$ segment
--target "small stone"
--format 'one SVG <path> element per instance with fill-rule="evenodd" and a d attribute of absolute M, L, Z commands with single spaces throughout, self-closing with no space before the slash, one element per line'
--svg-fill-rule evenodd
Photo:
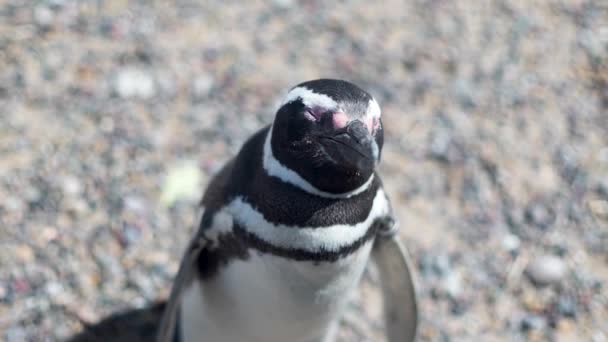
<path fill-rule="evenodd" d="M 445 160 L 449 159 L 448 157 L 450 145 L 452 141 L 452 137 L 448 133 L 444 131 L 437 131 L 433 136 L 431 143 L 430 148 L 431 155 L 440 160 Z"/>
<path fill-rule="evenodd" d="M 601 331 L 595 331 L 592 336 L 592 342 L 604 342 L 608 341 L 608 339 L 606 336 L 606 334 Z"/>
<path fill-rule="evenodd" d="M 535 201 L 526 208 L 525 217 L 528 222 L 537 226 L 544 229 L 552 225 L 555 220 L 555 214 L 552 208 L 548 207 L 542 203 L 537 201 Z"/>
<path fill-rule="evenodd" d="M 26 188 L 24 194 L 24 198 L 26 198 L 29 203 L 37 203 L 42 197 L 42 192 L 37 188 L 33 186 L 31 186 Z"/>
<path fill-rule="evenodd" d="M 168 96 L 173 96 L 177 93 L 177 88 L 175 80 L 170 74 L 166 73 L 158 73 L 157 76 L 157 82 L 158 84 L 159 92 Z"/>
<path fill-rule="evenodd" d="M 52 10 L 47 7 L 43 5 L 40 5 L 35 7 L 33 14 L 34 22 L 39 26 L 43 28 L 47 28 L 50 27 L 52 23 L 54 18 L 54 14 Z"/>
<path fill-rule="evenodd" d="M 8 291 L 6 287 L 2 284 L 0 282 L 0 301 L 5 300 L 8 296 Z"/>
<path fill-rule="evenodd" d="M 603 56 L 603 50 L 602 43 L 599 38 L 597 34 L 590 29 L 588 29 L 583 31 L 580 35 L 578 40 L 580 45 L 585 49 L 590 56 L 594 58 L 599 59 Z"/>
<path fill-rule="evenodd" d="M 27 339 L 27 334 L 24 328 L 20 326 L 16 325 L 7 329 L 4 334 L 4 338 L 6 339 L 6 342 L 17 342 L 26 341 Z"/>
<path fill-rule="evenodd" d="M 517 251 L 520 247 L 521 246 L 521 242 L 520 238 L 516 235 L 512 234 L 507 234 L 509 235 L 504 236 L 501 242 L 502 247 L 507 251 L 512 253 Z"/>
<path fill-rule="evenodd" d="M 521 330 L 525 332 L 527 332 L 533 330 L 541 330 L 545 329 L 547 325 L 547 320 L 543 317 L 538 315 L 534 315 L 530 314 L 531 315 L 526 315 L 522 320 L 520 326 Z"/>
<path fill-rule="evenodd" d="M 127 196 L 124 200 L 124 205 L 125 211 L 129 212 L 133 212 L 139 214 L 144 214 L 146 211 L 146 207 L 147 209 L 145 202 L 143 198 L 134 196 Z"/>
<path fill-rule="evenodd" d="M 546 308 L 546 304 L 538 293 L 534 290 L 530 289 L 531 290 L 526 290 L 522 293 L 521 297 L 521 301 L 524 307 L 529 311 L 539 313 L 537 312 L 541 312 Z"/>
<path fill-rule="evenodd" d="M 568 245 L 564 242 L 556 242 L 555 244 L 551 249 L 555 255 L 561 258 L 565 257 L 568 254 L 569 250 Z"/>
<path fill-rule="evenodd" d="M 141 231 L 137 226 L 129 225 L 124 225 L 119 235 L 119 241 L 123 247 L 127 247 L 132 245 L 136 243 L 139 239 L 141 235 Z"/>
<path fill-rule="evenodd" d="M 608 200 L 603 200 L 595 199 L 597 200 L 592 200 L 588 202 L 589 209 L 590 209 L 594 216 L 600 219 L 608 220 Z"/>
<path fill-rule="evenodd" d="M 73 214 L 82 215 L 89 211 L 89 206 L 87 202 L 84 199 L 80 198 L 76 198 L 74 199 L 68 200 L 66 204 L 66 209 Z"/>
<path fill-rule="evenodd" d="M 445 276 L 449 274 L 451 270 L 450 260 L 448 255 L 444 254 L 440 254 L 433 258 L 433 262 L 432 267 L 436 275 L 440 276 L 441 277 Z"/>
<path fill-rule="evenodd" d="M 456 316 L 460 316 L 464 314 L 467 310 L 468 309 L 468 305 L 465 301 L 457 299 L 454 299 L 450 300 L 450 306 L 449 304 L 451 314 L 455 315 Z"/>
<path fill-rule="evenodd" d="M 126 68 L 118 72 L 115 80 L 114 87 L 115 90 L 118 95 L 123 98 L 135 98 L 148 99 L 154 96 L 156 92 L 156 87 L 153 79 L 151 75 L 143 70 L 132 68 Z"/>
<path fill-rule="evenodd" d="M 464 79 L 459 79 L 455 85 L 455 92 L 460 103 L 462 107 L 469 109 L 476 107 L 477 103 L 475 97 L 475 87 L 471 85 L 471 83 Z"/>
<path fill-rule="evenodd" d="M 431 157 L 439 161 L 451 164 L 462 162 L 466 157 L 462 142 L 450 132 L 450 130 L 444 127 L 440 127 L 433 132 L 429 148 L 429 152 Z"/>
<path fill-rule="evenodd" d="M 101 120 L 99 126 L 100 130 L 105 133 L 110 133 L 114 131 L 115 125 L 115 123 L 112 117 L 108 116 L 104 116 Z"/>
<path fill-rule="evenodd" d="M 597 186 L 597 191 L 599 195 L 608 200 L 608 177 L 606 178 L 605 178 L 600 181 L 599 182 Z"/>
<path fill-rule="evenodd" d="M 557 323 L 556 329 L 560 336 L 560 339 L 557 341 L 572 341 L 576 340 L 576 324 L 574 324 L 572 320 L 562 319 L 560 319 Z"/>
<path fill-rule="evenodd" d="M 552 255 L 545 255 L 537 258 L 528 264 L 525 272 L 533 283 L 538 286 L 542 286 L 561 283 L 566 274 L 566 265 L 560 258 Z"/>
<path fill-rule="evenodd" d="M 19 260 L 26 263 L 30 262 L 34 259 L 35 255 L 33 249 L 27 245 L 22 244 L 24 245 L 19 245 L 16 250 L 16 255 Z"/>
<path fill-rule="evenodd" d="M 2 203 L 4 207 L 5 207 L 7 211 L 20 211 L 24 208 L 24 204 L 22 200 L 18 197 L 8 196 L 8 197 L 4 199 L 4 203 Z"/>
<path fill-rule="evenodd" d="M 442 282 L 442 286 L 445 292 L 452 298 L 458 298 L 462 294 L 463 290 L 462 282 L 461 277 L 457 272 L 451 272 L 444 278 Z"/>
<path fill-rule="evenodd" d="M 56 297 L 60 295 L 65 291 L 62 284 L 54 281 L 47 283 L 45 289 L 48 294 L 52 298 Z"/>
<path fill-rule="evenodd" d="M 65 6 L 66 4 L 66 0 L 46 0 L 46 3 L 52 8 L 59 9 Z"/>
<path fill-rule="evenodd" d="M 62 183 L 62 189 L 65 195 L 71 196 L 75 196 L 79 195 L 82 191 L 82 186 L 80 181 L 77 177 L 73 176 L 70 175 L 63 178 Z"/>
<path fill-rule="evenodd" d="M 44 243 L 47 243 L 58 238 L 59 235 L 56 228 L 52 227 L 48 226 L 48 227 L 43 228 L 39 236 Z"/>
<path fill-rule="evenodd" d="M 29 283 L 26 279 L 22 278 L 18 278 L 13 281 L 12 286 L 15 292 L 18 293 L 24 293 L 29 291 L 31 287 Z"/>
<path fill-rule="evenodd" d="M 557 305 L 557 309 L 560 315 L 567 317 L 572 318 L 576 317 L 577 311 L 577 304 L 574 298 L 567 296 L 563 296 L 559 298 Z"/>
<path fill-rule="evenodd" d="M 192 161 L 189 161 L 173 167 L 168 172 L 162 190 L 161 201 L 165 206 L 170 206 L 178 201 L 197 201 L 201 195 L 200 191 L 203 179 L 203 175 L 197 163 Z"/>
<path fill-rule="evenodd" d="M 192 84 L 191 92 L 193 97 L 197 99 L 201 99 L 208 95 L 214 85 L 214 81 L 212 77 L 208 75 L 200 75 L 195 78 Z"/>

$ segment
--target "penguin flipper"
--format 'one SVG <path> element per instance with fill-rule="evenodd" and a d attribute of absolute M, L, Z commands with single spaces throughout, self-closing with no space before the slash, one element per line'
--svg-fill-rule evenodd
<path fill-rule="evenodd" d="M 179 305 L 181 300 L 181 296 L 186 287 L 191 283 L 196 275 L 196 263 L 201 251 L 205 248 L 204 239 L 195 238 L 191 243 L 186 253 L 183 258 L 173 284 L 172 290 L 167 302 L 158 331 L 156 341 L 159 342 L 169 342 L 174 339 L 175 331 L 177 324 Z"/>
<path fill-rule="evenodd" d="M 410 258 L 405 248 L 399 240 L 397 234 L 393 234 L 390 236 L 378 236 L 375 242 L 372 254 L 374 261 L 378 268 L 382 287 L 386 334 L 389 342 L 394 342 L 415 341 L 417 329 L 418 313 L 415 288 L 413 277 L 411 271 L 411 265 Z"/>
<path fill-rule="evenodd" d="M 213 231 L 213 227 L 209 219 L 213 218 L 215 212 L 224 205 L 226 200 L 234 163 L 234 159 L 228 162 L 213 178 L 209 184 L 201 201 L 201 205 L 204 206 L 204 213 L 200 223 L 198 231 L 190 243 L 183 257 L 177 274 L 174 281 L 171 293 L 167 302 L 158 332 L 156 342 L 168 342 L 173 340 L 175 334 L 176 324 L 178 318 L 179 304 L 181 300 L 181 296 L 186 287 L 191 284 L 198 272 L 198 260 L 201 253 L 208 249 L 209 241 L 205 236 Z"/>

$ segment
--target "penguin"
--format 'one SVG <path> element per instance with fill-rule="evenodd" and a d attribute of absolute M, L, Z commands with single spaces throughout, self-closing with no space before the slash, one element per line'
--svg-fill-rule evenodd
<path fill-rule="evenodd" d="M 272 124 L 261 129 L 245 142 L 240 151 L 211 180 L 201 202 L 204 209 L 199 226 L 182 259 L 158 332 L 157 341 L 252 342 L 330 342 L 335 340 L 338 324 L 352 291 L 356 288 L 378 240 L 393 241 L 393 248 L 384 248 L 383 253 L 402 252 L 394 237 L 395 220 L 389 200 L 376 171 L 384 141 L 380 107 L 371 95 L 353 83 L 335 79 L 318 79 L 302 83 L 290 89 L 280 104 Z M 385 302 L 385 313 L 409 322 L 386 322 L 400 341 L 411 340 L 415 337 L 416 315 L 412 281 L 406 264 L 397 272 L 393 262 L 380 263 L 380 272 L 401 280 L 382 281 L 384 288 L 401 284 Z M 391 300 L 405 294 L 408 302 L 397 307 Z"/>

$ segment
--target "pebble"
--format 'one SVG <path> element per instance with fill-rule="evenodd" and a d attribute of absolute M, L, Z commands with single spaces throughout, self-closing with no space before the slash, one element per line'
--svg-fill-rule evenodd
<path fill-rule="evenodd" d="M 544 311 L 547 305 L 546 299 L 541 296 L 536 289 L 530 289 L 526 288 L 520 296 L 521 303 L 527 311 L 535 312 L 538 313 Z"/>
<path fill-rule="evenodd" d="M 159 92 L 169 97 L 175 96 L 177 92 L 177 86 L 174 78 L 170 74 L 166 73 L 157 73 L 157 80 Z"/>
<path fill-rule="evenodd" d="M 592 200 L 588 202 L 588 206 L 591 211 L 595 217 L 599 219 L 606 220 L 608 221 L 608 200 L 604 200 L 596 199 L 597 200 Z"/>
<path fill-rule="evenodd" d="M 592 336 L 592 342 L 604 342 L 608 341 L 608 338 L 605 333 L 599 330 L 598 330 L 594 332 Z"/>
<path fill-rule="evenodd" d="M 52 282 L 47 283 L 45 287 L 46 292 L 48 293 L 51 298 L 53 298 L 60 295 L 65 292 L 65 290 L 62 284 L 58 282 L 54 281 L 50 281 Z"/>
<path fill-rule="evenodd" d="M 576 301 L 573 297 L 567 296 L 561 296 L 558 301 L 557 305 L 557 309 L 560 315 L 564 316 L 565 317 L 572 318 L 576 317 L 577 311 L 577 305 Z"/>
<path fill-rule="evenodd" d="M 451 268 L 450 259 L 448 255 L 446 254 L 438 254 L 433 258 L 432 267 L 434 271 L 438 276 L 443 277 L 447 275 L 451 272 Z"/>
<path fill-rule="evenodd" d="M 43 195 L 41 190 L 34 186 L 28 186 L 23 194 L 23 197 L 26 198 L 29 203 L 37 203 L 41 199 Z"/>
<path fill-rule="evenodd" d="M 62 187 L 64 194 L 70 196 L 74 196 L 79 195 L 82 191 L 82 185 L 80 181 L 77 177 L 71 175 L 69 176 L 65 176 L 62 181 Z"/>
<path fill-rule="evenodd" d="M 599 181 L 597 186 L 597 190 L 598 194 L 604 198 L 604 199 L 608 200 L 608 176 Z"/>
<path fill-rule="evenodd" d="M 475 98 L 476 90 L 474 86 L 467 80 L 463 79 L 459 79 L 456 83 L 455 87 L 455 91 L 458 99 L 462 107 L 469 109 L 476 107 L 477 103 Z"/>
<path fill-rule="evenodd" d="M 128 247 L 136 243 L 139 239 L 141 235 L 141 229 L 136 226 L 125 224 L 119 232 L 119 241 L 123 247 Z"/>
<path fill-rule="evenodd" d="M 29 291 L 31 287 L 29 281 L 24 278 L 19 278 L 15 279 L 12 284 L 12 287 L 15 292 L 16 293 L 20 294 L 25 293 Z"/>
<path fill-rule="evenodd" d="M 47 226 L 42 229 L 38 239 L 40 241 L 44 244 L 57 239 L 59 235 L 58 230 L 53 227 Z"/>
<path fill-rule="evenodd" d="M 114 87 L 114 89 L 119 96 L 126 99 L 131 98 L 149 99 L 156 94 L 156 86 L 153 77 L 148 73 L 142 70 L 133 68 L 126 68 L 119 71 L 116 76 Z"/>
<path fill-rule="evenodd" d="M 2 283 L 0 283 L 0 301 L 2 301 L 6 299 L 8 297 L 9 293 L 7 287 Z"/>
<path fill-rule="evenodd" d="M 456 299 L 452 298 L 449 302 L 450 313 L 455 316 L 460 316 L 467 312 L 469 306 L 465 301 L 458 299 Z"/>
<path fill-rule="evenodd" d="M 296 1 L 294 0 L 273 0 L 273 2 L 277 7 L 285 9 L 293 7 L 296 3 Z"/>
<path fill-rule="evenodd" d="M 520 327 L 522 331 L 538 330 L 542 330 L 546 328 L 547 326 L 547 321 L 545 317 L 538 315 L 531 314 L 527 314 L 522 320 L 520 324 Z"/>
<path fill-rule="evenodd" d="M 207 96 L 214 86 L 214 82 L 213 78 L 209 75 L 203 74 L 205 75 L 200 75 L 196 77 L 192 83 L 191 90 L 192 96 L 196 99 L 201 99 Z"/>
<path fill-rule="evenodd" d="M 459 298 L 463 291 L 463 286 L 461 276 L 456 272 L 450 272 L 447 276 L 443 278 L 442 282 L 442 286 L 445 292 L 452 298 Z"/>
<path fill-rule="evenodd" d="M 508 234 L 503 237 L 503 238 L 501 242 L 502 247 L 507 251 L 513 253 L 517 251 L 520 247 L 521 246 L 521 242 L 520 238 L 516 235 L 512 234 Z"/>
<path fill-rule="evenodd" d="M 432 252 L 424 253 L 419 259 L 418 267 L 422 275 L 426 278 L 441 278 L 447 276 L 451 272 L 451 268 L 449 256 L 446 254 L 439 253 L 437 254 L 432 254 Z"/>
<path fill-rule="evenodd" d="M 4 199 L 5 200 L 1 203 L 7 211 L 21 211 L 25 206 L 21 198 L 13 196 L 9 196 Z"/>
<path fill-rule="evenodd" d="M 573 320 L 561 319 L 557 321 L 555 328 L 556 332 L 560 335 L 560 339 L 557 341 L 575 341 L 577 338 L 576 329 L 576 325 Z"/>
<path fill-rule="evenodd" d="M 143 198 L 136 196 L 126 196 L 124 199 L 124 207 L 127 212 L 132 212 L 143 215 L 146 214 L 147 210 L 147 206 L 145 201 Z"/>
<path fill-rule="evenodd" d="M 20 244 L 17 248 L 15 252 L 19 260 L 25 263 L 28 263 L 35 259 L 35 254 L 33 250 L 30 246 L 24 244 Z"/>
<path fill-rule="evenodd" d="M 451 150 L 452 139 L 451 135 L 447 132 L 443 131 L 436 131 L 433 136 L 430 146 L 430 152 L 433 157 L 439 160 L 446 161 L 450 161 L 453 159 L 450 152 Z"/>
<path fill-rule="evenodd" d="M 565 264 L 561 258 L 551 255 L 545 255 L 536 258 L 530 262 L 526 268 L 526 274 L 535 285 L 542 286 L 559 284 L 563 280 L 566 275 L 567 269 Z"/>
<path fill-rule="evenodd" d="M 161 202 L 167 206 L 172 206 L 175 202 L 180 201 L 196 202 L 200 199 L 203 177 L 203 175 L 197 163 L 193 161 L 185 161 L 180 164 L 172 166 L 167 173 L 162 189 Z"/>
<path fill-rule="evenodd" d="M 554 210 L 543 203 L 538 201 L 534 201 L 526 208 L 525 217 L 528 222 L 537 226 L 543 229 L 547 228 L 554 223 L 555 219 L 555 215 Z"/>
<path fill-rule="evenodd" d="M 582 32 L 579 37 L 579 42 L 582 47 L 586 50 L 588 54 L 594 58 L 599 59 L 606 55 L 605 54 L 604 49 L 597 33 L 590 29 L 587 29 Z"/>
<path fill-rule="evenodd" d="M 16 326 L 12 326 L 4 333 L 4 337 L 6 342 L 22 342 L 27 340 L 27 335 L 26 331 L 22 327 Z"/>
<path fill-rule="evenodd" d="M 42 5 L 38 5 L 34 10 L 34 11 L 33 15 L 35 23 L 42 28 L 47 28 L 51 26 L 54 19 L 54 15 L 53 11 L 46 6 Z"/>
<path fill-rule="evenodd" d="M 580 169 L 579 164 L 579 155 L 569 146 L 562 146 L 559 150 L 557 154 L 557 159 L 560 169 L 562 177 L 568 182 L 570 183 L 574 182 L 579 173 Z"/>

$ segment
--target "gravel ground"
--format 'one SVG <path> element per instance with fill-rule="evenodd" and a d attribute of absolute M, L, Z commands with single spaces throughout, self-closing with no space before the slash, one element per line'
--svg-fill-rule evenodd
<path fill-rule="evenodd" d="M 276 0 L 266 5 L 260 3 L 179 1 L 171 5 L 158 1 L 0 1 L 0 341 L 62 340 L 82 329 L 82 322 L 94 322 L 118 310 L 144 307 L 166 297 L 180 257 L 197 218 L 197 201 L 207 180 L 255 130 L 271 121 L 278 100 L 290 86 L 315 77 L 343 77 L 368 89 L 382 104 L 387 140 L 381 172 L 401 220 L 402 235 L 417 265 L 421 312 L 420 341 L 608 341 L 608 5 L 605 0 L 495 1 L 458 2 L 437 0 L 386 1 L 380 6 L 367 1 L 342 1 L 334 8 L 321 1 Z M 379 297 L 376 276 L 371 269 L 344 321 L 341 341 L 377 341 L 381 332 Z"/>

